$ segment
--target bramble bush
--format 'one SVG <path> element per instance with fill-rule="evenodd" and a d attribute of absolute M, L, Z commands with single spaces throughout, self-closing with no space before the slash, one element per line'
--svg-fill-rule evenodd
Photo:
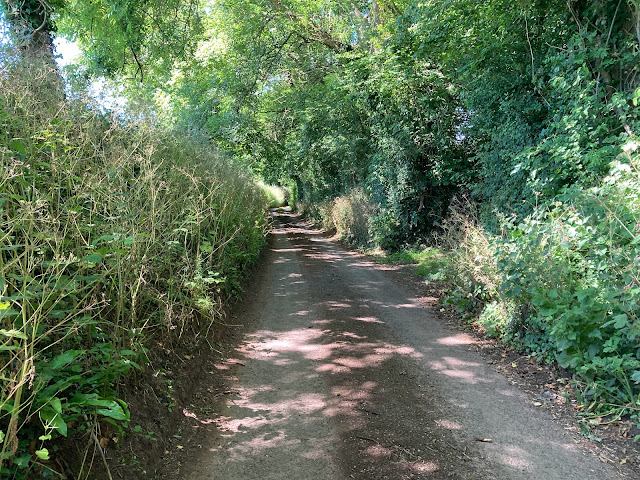
<path fill-rule="evenodd" d="M 638 142 L 628 141 L 608 175 L 596 186 L 589 188 L 576 187 L 566 190 L 551 207 L 540 208 L 520 222 L 512 218 L 502 219 L 503 234 L 491 235 L 475 221 L 453 207 L 445 233 L 453 245 L 448 277 L 452 284 L 450 300 L 463 311 L 472 312 L 488 333 L 548 361 L 554 361 L 576 373 L 580 397 L 589 410 L 602 414 L 620 415 L 625 412 L 636 415 L 640 408 L 640 277 L 640 186 Z"/>
<path fill-rule="evenodd" d="M 254 182 L 203 145 L 147 125 L 104 115 L 91 103 L 67 99 L 50 87 L 57 73 L 49 71 L 46 62 L 26 61 L 5 52 L 0 77 L 0 373 L 0 476 L 18 478 L 53 476 L 57 437 L 75 436 L 91 446 L 102 425 L 112 423 L 118 429 L 130 419 L 127 405 L 119 398 L 118 388 L 125 378 L 144 367 L 151 338 L 160 336 L 169 343 L 206 332 L 221 317 L 224 299 L 237 291 L 241 274 L 255 260 L 264 243 L 266 199 Z"/>
<path fill-rule="evenodd" d="M 529 314 L 513 327 L 513 338 L 531 351 L 540 351 L 555 358 L 559 364 L 578 373 L 583 381 L 585 398 L 598 404 L 626 405 L 633 409 L 640 409 L 640 351 L 638 340 L 640 336 L 640 284 L 638 275 L 640 258 L 640 178 L 638 170 L 637 142 L 630 142 L 625 145 L 624 160 L 615 163 L 610 174 L 597 187 L 570 189 L 555 202 L 554 206 L 535 217 L 530 217 L 510 230 L 509 236 L 497 243 L 498 264 L 503 276 L 503 293 L 527 310 Z"/>

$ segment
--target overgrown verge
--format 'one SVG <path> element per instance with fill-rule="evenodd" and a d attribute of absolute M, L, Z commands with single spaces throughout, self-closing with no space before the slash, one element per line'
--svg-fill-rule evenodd
<path fill-rule="evenodd" d="M 288 189 L 280 186 L 274 185 L 269 185 L 262 182 L 258 182 L 258 185 L 261 189 L 266 197 L 268 201 L 269 207 L 273 208 L 277 208 L 285 206 L 289 203 L 290 193 Z"/>
<path fill-rule="evenodd" d="M 319 203 L 305 202 L 298 202 L 295 206 L 297 211 L 312 218 L 316 222 L 327 232 L 334 232 L 344 242 L 357 247 L 369 247 L 375 242 L 372 230 L 372 219 L 376 209 L 368 194 L 361 188 L 354 188 L 347 193 L 330 200 L 328 199 Z"/>
<path fill-rule="evenodd" d="M 126 403 L 119 396 L 119 385 L 146 364 L 151 337 L 176 344 L 187 338 L 203 336 L 219 321 L 224 300 L 237 292 L 244 269 L 255 261 L 264 242 L 266 198 L 257 186 L 233 166 L 200 144 L 145 124 L 105 116 L 89 103 L 67 100 L 50 85 L 58 82 L 44 66 L 24 63 L 7 54 L 0 75 L 0 295 L 0 478 L 56 478 L 63 468 L 56 439 L 73 436 L 93 448 L 99 442 L 101 425 L 112 424 L 114 429 L 125 428 L 130 417 Z M 88 462 L 82 461 L 76 478 L 88 478 Z"/>
<path fill-rule="evenodd" d="M 586 414 L 609 422 L 627 414 L 637 422 L 640 418 L 640 283 L 638 275 L 640 262 L 640 185 L 638 143 L 631 141 L 625 145 L 621 161 L 614 164 L 610 175 L 593 188 L 569 188 L 551 207 L 538 209 L 519 223 L 511 218 L 501 218 L 502 232 L 490 234 L 472 213 L 474 208 L 470 203 L 455 203 L 445 227 L 444 239 L 450 253 L 446 277 L 450 285 L 448 301 L 484 328 L 487 333 L 543 361 L 557 363 L 575 373 L 577 396 Z"/>

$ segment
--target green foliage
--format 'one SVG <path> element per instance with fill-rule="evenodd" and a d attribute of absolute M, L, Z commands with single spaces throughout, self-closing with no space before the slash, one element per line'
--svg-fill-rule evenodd
<path fill-rule="evenodd" d="M 488 333 L 549 361 L 554 361 L 578 374 L 582 401 L 599 413 L 638 412 L 640 395 L 640 352 L 638 348 L 640 303 L 640 286 L 638 275 L 640 208 L 640 176 L 638 170 L 637 141 L 631 141 L 622 147 L 624 153 L 613 166 L 612 172 L 594 187 L 566 190 L 550 208 L 539 208 L 521 222 L 509 218 L 503 221 L 504 235 L 494 236 L 483 230 L 481 226 L 453 211 L 447 233 L 453 247 L 450 279 L 452 283 L 451 301 L 463 311 L 473 311 Z"/>
<path fill-rule="evenodd" d="M 372 251 L 372 254 L 376 255 L 379 261 L 385 263 L 414 265 L 416 274 L 423 277 L 428 281 L 442 281 L 446 278 L 446 273 L 450 265 L 450 257 L 439 248 L 433 247 L 416 246 L 392 252 L 385 252 L 381 250 Z"/>
<path fill-rule="evenodd" d="M 144 87 L 119 78 L 131 103 L 140 99 L 138 116 L 200 136 L 270 184 L 285 186 L 291 206 L 314 216 L 348 242 L 391 250 L 431 241 L 437 233 L 450 251 L 448 262 L 420 266 L 432 279 L 446 277 L 459 310 L 477 317 L 488 333 L 574 370 L 584 382 L 583 401 L 637 408 L 640 377 L 638 342 L 638 234 L 637 137 L 640 126 L 640 75 L 638 71 L 640 6 L 636 0 L 423 1 L 419 2 L 234 0 L 207 3 L 138 1 L 120 2 L 77 0 L 53 3 L 57 28 L 85 46 L 85 72 L 145 79 Z M 87 134 L 99 155 L 69 140 L 71 125 L 91 115 L 89 109 L 77 109 L 54 124 L 31 109 L 6 105 L 4 155 L 20 166 L 3 205 L 21 220 L 7 230 L 5 256 L 16 269 L 31 251 L 42 265 L 35 276 L 25 274 L 28 264 L 1 285 L 10 295 L 38 295 L 46 300 L 37 314 L 97 304 L 73 315 L 101 333 L 93 324 L 106 310 L 116 332 L 132 316 L 134 322 L 150 311 L 150 323 L 174 325 L 186 312 L 216 313 L 221 295 L 235 291 L 242 266 L 253 261 L 261 241 L 258 214 L 235 199 L 251 197 L 227 177 L 236 175 L 196 147 L 184 145 L 173 138 L 142 139 L 143 128 L 113 129 L 105 118 L 94 118 Z M 77 353 L 89 369 L 98 368 L 100 356 L 62 334 L 59 345 Z M 2 325 L 10 353 L 35 335 L 24 331 L 23 324 Z M 59 212 L 52 234 L 35 236 L 45 211 Z M 17 296 L 0 310 L 13 323 L 24 311 Z M 62 431 L 54 404 L 41 404 L 51 429 Z M 123 263 L 138 265 L 145 275 L 128 280 Z M 99 340 L 116 353 L 136 342 L 116 341 Z M 103 289 L 107 298 L 128 298 L 101 307 L 95 291 Z M 23 163 L 44 157 L 24 174 Z M 106 224 L 114 218 L 123 223 L 116 230 Z M 119 161 L 102 165 L 103 153 Z M 174 201 L 168 192 L 189 192 Z M 282 203 L 272 191 L 271 205 Z M 152 216 L 139 205 L 154 207 Z"/>
<path fill-rule="evenodd" d="M 26 0 L 22 1 L 12 0 L 1 0 L 0 5 L 4 17 L 11 25 L 10 35 L 14 41 L 28 45 L 32 40 L 37 42 L 41 40 L 33 37 L 37 37 L 39 32 L 48 33 L 55 29 L 55 20 L 52 14 L 54 8 L 58 8 L 64 4 L 64 0 L 54 0 L 50 2 L 44 2 L 37 0 Z"/>
<path fill-rule="evenodd" d="M 513 326 L 517 340 L 531 350 L 547 350 L 562 365 L 578 372 L 588 386 L 585 397 L 593 400 L 621 405 L 636 405 L 640 391 L 640 353 L 638 349 L 640 302 L 640 284 L 637 277 L 638 239 L 640 184 L 638 180 L 636 153 L 615 166 L 612 173 L 596 188 L 572 190 L 555 203 L 553 209 L 543 212 L 538 219 L 531 218 L 510 230 L 510 237 L 500 242 L 497 255 L 504 278 L 503 289 L 506 296 L 519 304 L 527 313 L 521 324 Z M 635 150 L 637 144 L 633 141 L 627 147 Z"/>
<path fill-rule="evenodd" d="M 500 300 L 493 300 L 483 305 L 482 311 L 477 318 L 477 323 L 482 326 L 487 335 L 496 338 L 510 338 L 511 325 L 514 320 L 516 313 L 510 304 Z"/>
<path fill-rule="evenodd" d="M 202 31 L 199 10 L 197 1 L 163 0 L 159 1 L 139 0 L 118 1 L 102 0 L 65 0 L 55 9 L 57 31 L 80 44 L 87 65 L 93 74 L 112 76 L 116 74 L 129 75 L 142 82 L 147 74 L 153 74 L 156 82 L 166 78 L 174 61 L 182 61 L 193 54 L 194 41 Z"/>
<path fill-rule="evenodd" d="M 432 230 L 441 220 L 451 197 L 473 174 L 472 166 L 466 159 L 464 140 L 457 138 L 457 125 L 460 121 L 458 103 L 453 86 L 436 64 L 410 56 L 410 46 L 393 44 L 375 57 L 367 59 L 368 73 L 366 83 L 368 97 L 367 108 L 374 113 L 368 119 L 373 141 L 368 180 L 374 202 L 380 203 L 379 218 L 374 219 L 374 238 L 384 238 L 385 248 L 397 247 L 404 242 L 414 242 Z"/>
<path fill-rule="evenodd" d="M 33 59 L 4 65 L 0 78 L 0 238 L 0 476 L 16 478 L 43 475 L 49 470 L 42 461 L 55 458 L 56 438 L 77 435 L 103 421 L 119 426 L 130 420 L 127 406 L 118 396 L 118 386 L 146 363 L 149 339 L 160 336 L 168 344 L 212 326 L 220 318 L 223 300 L 238 290 L 240 277 L 264 245 L 266 199 L 256 185 L 228 162 L 193 140 L 131 121 L 119 125 L 118 120 L 97 113 L 92 104 L 64 102 L 50 90 L 48 63 L 39 64 Z"/>
<path fill-rule="evenodd" d="M 494 210 L 525 217 L 538 205 L 553 203 L 556 195 L 575 184 L 587 186 L 607 174 L 609 164 L 619 153 L 619 147 L 630 132 L 637 130 L 637 116 L 632 113 L 632 99 L 637 86 L 637 35 L 633 33 L 638 6 L 631 3 L 605 0 L 587 3 L 538 0 L 530 2 L 485 2 L 481 5 L 467 0 L 457 0 L 450 2 L 422 2 L 408 10 L 403 18 L 410 26 L 405 34 L 415 46 L 413 50 L 440 64 L 444 74 L 457 80 L 460 103 L 467 117 L 459 125 L 462 132 L 473 144 L 481 180 L 472 187 L 477 199 L 484 200 L 486 221 L 495 220 Z"/>
<path fill-rule="evenodd" d="M 217 4 L 209 14 L 210 40 L 200 42 L 194 61 L 184 65 L 171 83 L 162 87 L 176 108 L 168 114 L 190 128 L 204 128 L 222 150 L 233 151 L 244 163 L 270 183 L 295 184 L 296 198 L 308 205 L 334 199 L 362 185 L 379 208 L 370 229 L 374 239 L 394 247 L 422 236 L 440 220 L 452 194 L 475 174 L 466 154 L 467 144 L 458 134 L 461 111 L 452 82 L 441 72 L 439 64 L 416 57 L 405 37 L 380 41 L 394 31 L 392 21 L 399 13 L 399 6 L 365 2 L 358 7 L 351 2 L 288 2 L 286 7 L 278 2 L 259 3 L 245 0 Z"/>
<path fill-rule="evenodd" d="M 637 394 L 636 296 L 633 276 L 636 230 L 633 142 L 640 126 L 638 107 L 638 2 L 627 1 L 562 2 L 550 0 L 477 2 L 469 0 L 406 2 L 391 7 L 385 2 L 354 5 L 347 2 L 257 2 L 239 0 L 218 5 L 208 26 L 219 43 L 186 69 L 170 93 L 194 108 L 176 117 L 186 124 L 203 126 L 221 148 L 233 150 L 250 168 L 270 181 L 291 185 L 296 207 L 309 211 L 349 241 L 392 249 L 431 239 L 434 231 L 444 235 L 451 253 L 446 275 L 452 289 L 452 298 L 462 311 L 475 314 L 488 332 L 572 369 L 598 388 L 584 395 L 630 405 Z M 469 201 L 451 200 L 463 194 Z"/>

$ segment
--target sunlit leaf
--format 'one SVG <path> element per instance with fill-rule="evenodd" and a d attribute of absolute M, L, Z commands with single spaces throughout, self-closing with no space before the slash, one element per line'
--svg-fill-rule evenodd
<path fill-rule="evenodd" d="M 34 452 L 39 459 L 44 460 L 49 460 L 50 458 L 48 449 L 44 448 L 41 449 Z"/>

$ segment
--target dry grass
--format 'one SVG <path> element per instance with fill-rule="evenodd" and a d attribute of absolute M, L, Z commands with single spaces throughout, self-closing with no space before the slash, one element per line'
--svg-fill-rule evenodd
<path fill-rule="evenodd" d="M 129 417 L 125 406 L 117 397 L 117 384 L 144 359 L 145 346 L 151 336 L 164 335 L 168 342 L 178 342 L 181 336 L 201 336 L 221 317 L 224 300 L 235 291 L 242 270 L 258 256 L 264 236 L 266 199 L 255 183 L 203 145 L 141 123 L 125 122 L 105 116 L 85 101 L 67 101 L 56 86 L 59 80 L 44 62 L 33 59 L 29 64 L 5 53 L 7 59 L 0 74 L 0 318 L 0 465 L 15 476 L 40 474 L 48 468 L 43 461 L 54 453 L 46 447 L 59 435 L 72 435 L 81 425 L 91 431 L 100 420 L 120 421 Z"/>
<path fill-rule="evenodd" d="M 468 199 L 461 197 L 453 200 L 443 226 L 443 233 L 439 236 L 438 240 L 446 250 L 451 252 L 449 267 L 451 271 L 449 277 L 460 289 L 471 293 L 478 289 L 489 295 L 495 295 L 499 288 L 501 280 L 499 275 L 495 253 L 492 247 L 492 236 L 484 229 L 477 216 L 476 208 Z"/>

